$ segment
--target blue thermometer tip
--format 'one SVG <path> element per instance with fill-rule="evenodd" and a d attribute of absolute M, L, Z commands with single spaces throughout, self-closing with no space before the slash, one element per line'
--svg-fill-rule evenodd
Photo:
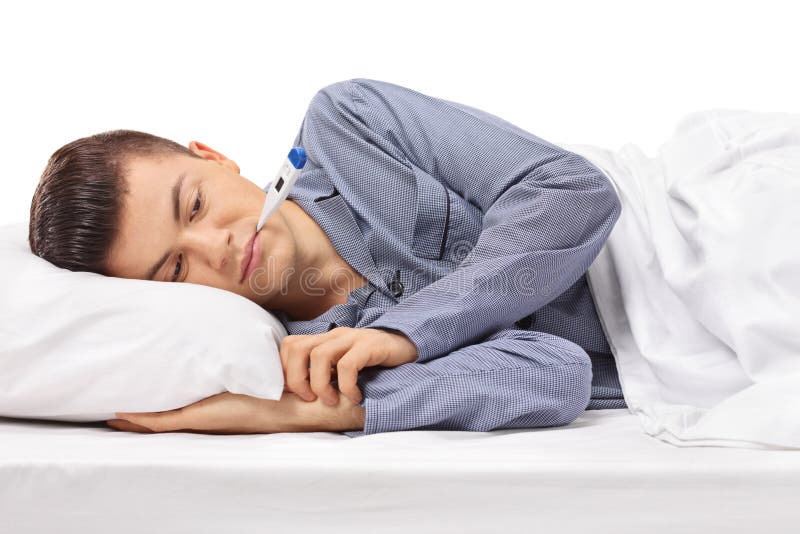
<path fill-rule="evenodd" d="M 301 147 L 294 147 L 289 151 L 288 158 L 291 164 L 297 169 L 301 169 L 305 166 L 306 160 L 306 155 L 305 150 Z"/>

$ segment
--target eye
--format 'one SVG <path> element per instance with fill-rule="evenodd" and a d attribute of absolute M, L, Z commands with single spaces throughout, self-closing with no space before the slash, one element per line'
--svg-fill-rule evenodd
<path fill-rule="evenodd" d="M 190 222 L 191 221 L 196 213 L 200 209 L 201 205 L 201 193 L 202 192 L 198 191 L 195 203 L 189 218 Z"/>
<path fill-rule="evenodd" d="M 182 255 L 179 254 L 172 279 L 173 282 L 177 281 L 177 279 L 181 271 L 182 263 Z"/>

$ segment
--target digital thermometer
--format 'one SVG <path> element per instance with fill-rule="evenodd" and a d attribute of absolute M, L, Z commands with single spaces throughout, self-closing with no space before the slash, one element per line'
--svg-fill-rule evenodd
<path fill-rule="evenodd" d="M 301 147 L 293 147 L 289 152 L 287 157 L 280 169 L 276 177 L 270 185 L 267 191 L 267 196 L 257 225 L 256 232 L 260 231 L 267 219 L 287 196 L 295 182 L 306 162 L 306 155 L 305 150 Z"/>

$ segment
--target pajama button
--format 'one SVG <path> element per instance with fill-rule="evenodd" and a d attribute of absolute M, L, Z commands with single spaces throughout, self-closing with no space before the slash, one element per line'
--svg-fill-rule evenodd
<path fill-rule="evenodd" d="M 520 329 L 526 330 L 532 327 L 535 323 L 535 312 L 515 322 L 515 325 Z"/>
<path fill-rule="evenodd" d="M 400 272 L 401 271 L 397 270 L 394 277 L 391 282 L 389 282 L 388 286 L 394 297 L 398 297 L 402 295 L 404 290 L 404 286 L 400 280 Z"/>

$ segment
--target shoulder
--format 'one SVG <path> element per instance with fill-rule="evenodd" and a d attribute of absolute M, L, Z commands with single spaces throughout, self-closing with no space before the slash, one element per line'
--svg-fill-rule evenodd
<path fill-rule="evenodd" d="M 318 89 L 311 98 L 306 111 L 306 119 L 336 121 L 339 115 L 350 115 L 358 113 L 362 101 L 360 97 L 354 79 L 349 79 L 328 84 Z"/>
<path fill-rule="evenodd" d="M 397 87 L 401 87 L 389 82 L 379 80 L 364 78 L 350 78 L 325 85 L 317 90 L 317 94 L 324 94 L 344 92 L 357 92 L 364 88 Z"/>
<path fill-rule="evenodd" d="M 411 89 L 395 83 L 380 80 L 365 78 L 352 78 L 331 83 L 318 89 L 312 99 L 312 105 L 328 105 L 332 102 L 346 102 L 364 105 L 369 104 L 384 103 L 396 95 L 408 92 L 417 93 Z"/>
<path fill-rule="evenodd" d="M 331 101 L 350 101 L 359 90 L 358 85 L 358 78 L 336 81 L 326 85 L 318 89 L 311 99 L 311 104 L 324 104 Z"/>

